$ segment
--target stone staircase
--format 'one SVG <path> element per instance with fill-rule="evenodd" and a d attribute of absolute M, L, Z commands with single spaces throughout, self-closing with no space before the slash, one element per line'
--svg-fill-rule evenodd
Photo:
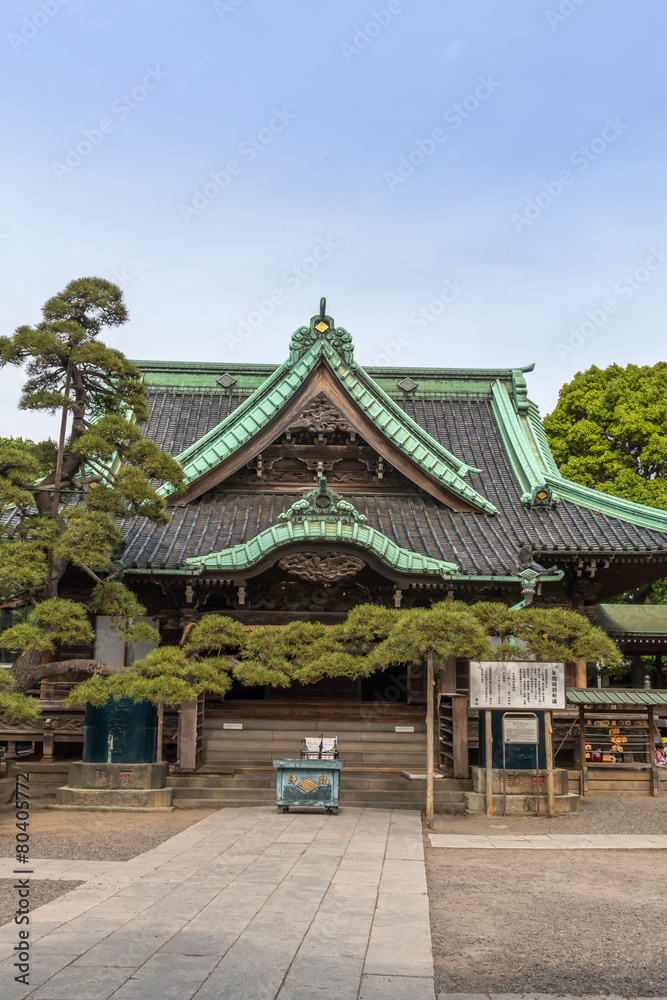
<path fill-rule="evenodd" d="M 207 713 L 204 724 L 201 771 L 211 773 L 227 773 L 246 768 L 271 768 L 274 758 L 299 758 L 304 737 L 337 736 L 340 756 L 347 766 L 368 769 L 384 768 L 399 773 L 404 770 L 422 772 L 425 766 L 426 748 L 425 724 L 422 716 L 386 718 L 374 703 L 369 703 L 365 717 L 342 719 L 318 718 L 316 714 L 300 716 L 295 709 L 291 718 L 244 718 L 241 714 Z M 396 732 L 396 726 L 413 730 L 408 732 Z M 224 726 L 240 726 L 233 729 Z"/>
<path fill-rule="evenodd" d="M 268 805 L 276 805 L 276 771 L 261 768 L 239 769 L 230 774 L 215 774 L 198 772 L 187 775 L 171 774 L 167 780 L 167 787 L 173 788 L 173 804 L 175 808 L 213 808 Z M 411 780 L 396 772 L 366 771 L 355 769 L 343 770 L 341 774 L 340 799 L 341 808 L 348 806 L 393 809 L 424 809 L 427 784 L 422 780 Z M 435 781 L 434 799 L 436 812 L 455 814 L 464 811 L 464 793 L 472 788 L 472 782 L 462 779 L 442 778 Z"/>

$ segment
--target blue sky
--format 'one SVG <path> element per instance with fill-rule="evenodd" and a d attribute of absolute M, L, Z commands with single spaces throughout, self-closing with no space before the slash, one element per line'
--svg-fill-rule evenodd
<path fill-rule="evenodd" d="M 105 338 L 133 358 L 282 362 L 293 330 L 308 320 L 326 294 L 330 314 L 353 334 L 358 362 L 406 366 L 485 367 L 537 364 L 528 389 L 545 413 L 554 406 L 560 385 L 590 365 L 664 360 L 663 318 L 667 301 L 667 212 L 665 174 L 666 8 L 662 0 L 467 0 L 377 0 L 68 0 L 5 0 L 0 15 L 2 114 L 0 245 L 2 334 L 39 319 L 41 304 L 74 277 L 98 275 L 123 284 L 132 320 Z M 20 373 L 0 372 L 0 418 L 4 434 L 54 435 L 51 418 L 16 412 Z"/>

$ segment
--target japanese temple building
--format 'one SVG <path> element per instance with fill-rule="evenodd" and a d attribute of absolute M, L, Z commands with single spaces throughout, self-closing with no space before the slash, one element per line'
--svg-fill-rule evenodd
<path fill-rule="evenodd" d="M 292 335 L 284 364 L 141 361 L 151 409 L 146 434 L 183 463 L 187 486 L 179 496 L 165 492 L 173 516 L 167 526 L 138 522 L 128 525 L 118 563 L 122 577 L 159 622 L 164 643 L 178 644 L 187 624 L 210 612 L 229 615 L 249 627 L 309 619 L 334 624 L 360 602 L 407 609 L 449 599 L 586 608 L 605 604 L 616 595 L 667 576 L 667 512 L 619 499 L 563 479 L 552 457 L 536 406 L 528 398 L 526 376 L 533 366 L 500 369 L 364 368 L 355 360 L 352 337 L 329 316 L 323 299 L 319 313 Z M 197 744 L 186 766 L 210 771 L 271 765 L 272 756 L 297 752 L 301 737 L 323 729 L 338 735 L 345 760 L 361 768 L 424 768 L 423 683 L 416 672 L 395 670 L 357 682 L 339 678 L 296 689 L 235 688 L 223 703 L 207 700 L 206 716 L 192 722 Z M 466 693 L 468 664 L 459 661 L 442 679 L 443 688 Z M 395 726 L 406 723 L 414 729 L 400 742 Z M 236 720 L 244 729 L 224 730 L 225 721 Z M 579 676 L 571 684 L 587 686 Z"/>
<path fill-rule="evenodd" d="M 326 314 L 322 312 L 293 334 L 283 365 L 137 361 L 146 378 L 151 414 L 145 433 L 182 462 L 188 486 L 180 496 L 166 494 L 173 516 L 167 528 L 143 523 L 128 528 L 121 556 L 125 580 L 136 589 L 153 614 L 161 614 L 165 631 L 179 638 L 183 620 L 214 610 L 249 624 L 279 624 L 305 618 L 333 622 L 357 603 L 370 601 L 406 608 L 449 598 L 584 607 L 667 575 L 667 512 L 629 502 L 562 479 L 550 452 L 537 409 L 527 396 L 526 374 L 533 366 L 491 370 L 362 368 L 354 359 L 352 337 Z M 304 494 L 315 492 L 304 506 Z"/>

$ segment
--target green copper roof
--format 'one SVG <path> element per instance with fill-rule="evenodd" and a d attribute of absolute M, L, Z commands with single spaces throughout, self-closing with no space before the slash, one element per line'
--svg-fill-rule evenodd
<path fill-rule="evenodd" d="M 643 707 L 667 705 L 667 691 L 647 689 L 621 689 L 608 687 L 610 688 L 590 688 L 568 689 L 566 693 L 567 699 L 571 704 L 584 705 L 607 706 L 611 705 Z"/>
<path fill-rule="evenodd" d="M 667 532 L 667 511 L 657 509 L 619 498 L 565 479 L 558 470 L 550 451 L 536 407 L 530 402 L 522 411 L 518 412 L 504 384 L 497 380 L 492 389 L 494 413 L 515 472 L 524 490 L 521 500 L 529 506 L 541 506 L 537 498 L 542 490 L 549 496 L 544 505 L 553 506 L 564 500 L 568 500 L 582 507 L 660 532 Z"/>
<path fill-rule="evenodd" d="M 612 636 L 621 635 L 667 636 L 667 605 L 619 604 L 602 604 L 597 606 L 597 612 L 595 624 Z"/>
<path fill-rule="evenodd" d="M 327 489 L 326 477 L 321 477 L 319 488 L 307 494 L 279 516 L 281 523 L 264 530 L 249 541 L 204 557 L 185 560 L 185 566 L 202 572 L 213 571 L 234 574 L 247 570 L 280 548 L 296 543 L 346 543 L 374 554 L 382 563 L 399 572 L 412 575 L 449 578 L 460 570 L 457 565 L 403 549 L 390 540 L 387 536 L 367 525 L 365 516 L 359 514 L 354 507 L 339 494 Z"/>
<path fill-rule="evenodd" d="M 463 479 L 472 468 L 451 454 L 403 411 L 353 359 L 351 337 L 344 329 L 335 327 L 332 320 L 322 312 L 311 320 L 310 328 L 302 327 L 292 337 L 289 359 L 277 369 L 229 416 L 198 441 L 177 457 L 184 469 L 186 486 L 192 485 L 254 439 L 286 405 L 319 364 L 325 362 L 343 390 L 356 405 L 382 432 L 391 443 L 432 478 L 472 505 L 490 514 L 497 513 L 495 506 Z M 164 485 L 160 491 L 166 498 L 174 492 Z"/>

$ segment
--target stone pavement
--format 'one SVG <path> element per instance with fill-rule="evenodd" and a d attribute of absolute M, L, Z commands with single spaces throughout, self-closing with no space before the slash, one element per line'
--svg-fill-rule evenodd
<path fill-rule="evenodd" d="M 0 927 L 0 981 L 3 1000 L 192 1000 L 427 1000 L 434 1000 L 433 968 L 420 813 L 416 812 L 347 808 L 338 815 L 278 813 L 272 808 L 221 809 L 149 851 L 125 863 L 34 861 L 34 877 L 86 879 L 82 886 L 33 911 L 31 918 L 31 986 L 14 983 L 13 951 L 18 930 L 13 923 Z"/>
<path fill-rule="evenodd" d="M 667 849 L 667 835 L 605 835 L 591 834 L 559 835 L 555 834 L 538 836 L 520 835 L 495 836 L 491 835 L 429 834 L 432 848 L 473 849 L 523 849 L 546 850 L 610 850 Z"/>
<path fill-rule="evenodd" d="M 32 880 L 64 880 L 68 881 L 85 880 L 106 875 L 121 874 L 126 868 L 127 862 L 89 861 L 50 859 L 31 859 L 29 866 L 34 874 L 30 876 Z M 15 860 L 10 858 L 0 858 L 0 879 L 13 878 L 17 866 Z"/>
<path fill-rule="evenodd" d="M 469 994 L 457 993 L 453 994 L 439 993 L 437 1000 L 627 1000 L 627 998 L 615 994 L 593 995 L 551 995 L 539 993 L 511 994 Z M 632 1000 L 667 1000 L 667 998 L 654 996 L 650 998 L 642 997 L 633 997 Z"/>

